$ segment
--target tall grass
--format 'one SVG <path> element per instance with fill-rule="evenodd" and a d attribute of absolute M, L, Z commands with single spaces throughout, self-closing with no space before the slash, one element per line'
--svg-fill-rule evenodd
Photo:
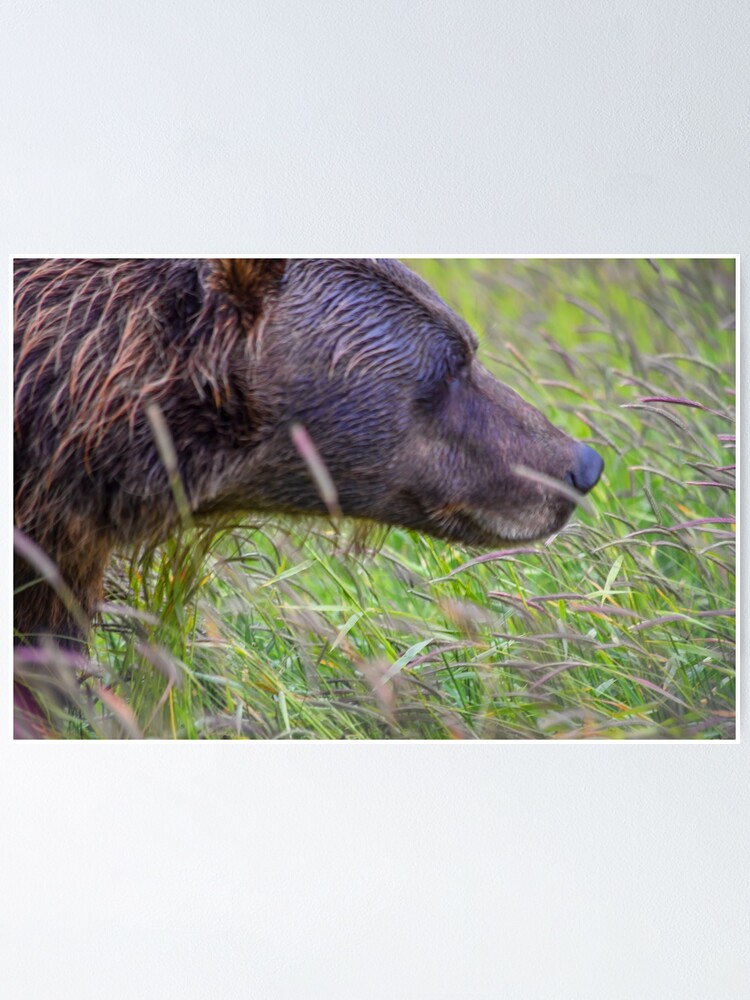
<path fill-rule="evenodd" d="M 191 530 L 145 558 L 117 565 L 92 653 L 102 675 L 92 681 L 90 709 L 66 728 L 69 736 L 320 738 L 558 738 L 727 738 L 733 736 L 735 715 L 735 414 L 735 267 L 733 260 L 617 261 L 414 260 L 408 262 L 476 329 L 484 363 L 568 432 L 595 445 L 607 460 L 603 478 L 592 495 L 591 513 L 581 512 L 548 543 L 482 554 L 403 531 L 365 534 L 330 522 L 285 524 L 270 522 L 230 526 L 214 537 Z"/>

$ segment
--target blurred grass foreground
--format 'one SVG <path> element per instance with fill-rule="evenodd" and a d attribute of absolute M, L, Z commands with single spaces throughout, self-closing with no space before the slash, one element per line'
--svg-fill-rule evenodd
<path fill-rule="evenodd" d="M 410 739 L 733 739 L 735 719 L 735 263 L 734 259 L 663 260 L 417 260 L 406 261 L 477 331 L 483 363 L 570 434 L 595 445 L 606 460 L 605 475 L 591 497 L 592 513 L 581 511 L 548 543 L 481 554 L 396 529 L 375 535 L 327 523 L 246 523 L 211 537 L 189 532 L 145 558 L 112 568 L 109 601 L 96 632 L 81 718 L 68 719 L 62 730 L 67 737 Z"/>

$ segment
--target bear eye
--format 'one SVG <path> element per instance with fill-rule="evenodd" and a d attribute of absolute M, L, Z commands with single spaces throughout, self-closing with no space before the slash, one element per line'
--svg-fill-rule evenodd
<path fill-rule="evenodd" d="M 422 411 L 433 412 L 447 402 L 449 397 L 449 391 L 458 383 L 464 380 L 469 371 L 472 358 L 461 352 L 455 351 L 443 356 L 436 364 L 429 377 L 420 382 L 415 398 L 415 405 Z"/>
<path fill-rule="evenodd" d="M 466 355 L 452 358 L 447 368 L 443 381 L 447 384 L 451 384 L 466 377 L 471 365 L 471 357 Z"/>

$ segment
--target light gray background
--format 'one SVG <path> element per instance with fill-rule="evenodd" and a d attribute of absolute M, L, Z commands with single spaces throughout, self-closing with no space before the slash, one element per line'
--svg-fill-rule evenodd
<path fill-rule="evenodd" d="M 6 710 L 1 721 L 2 906 L 11 916 L 0 939 L 3 992 L 11 997 L 508 998 L 739 998 L 748 996 L 748 754 L 746 745 L 329 745 L 11 744 Z M 749 249 L 747 2 L 444 2 L 208 3 L 5 2 L 0 13 L 0 251 L 8 253 L 174 253 L 221 254 L 742 252 Z M 10 525 L 10 432 L 3 437 L 5 525 Z M 7 369 L 2 426 L 10 427 L 10 377 Z M 10 635 L 10 583 L 8 579 L 1 634 Z M 3 565 L 10 566 L 9 532 L 3 532 Z M 1 282 L 3 317 L 8 316 L 8 282 Z"/>

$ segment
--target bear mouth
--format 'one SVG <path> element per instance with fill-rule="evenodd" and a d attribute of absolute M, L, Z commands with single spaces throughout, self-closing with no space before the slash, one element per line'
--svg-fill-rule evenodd
<path fill-rule="evenodd" d="M 544 496 L 521 511 L 509 512 L 505 510 L 467 503 L 451 505 L 430 511 L 428 532 L 444 539 L 468 545 L 491 547 L 502 545 L 517 545 L 545 540 L 558 531 L 566 524 L 577 505 L 574 501 L 558 494 Z"/>
<path fill-rule="evenodd" d="M 575 508 L 575 503 L 561 497 L 550 497 L 550 503 L 532 514 L 528 512 L 521 517 L 509 517 L 502 513 L 485 508 L 475 507 L 466 510 L 465 514 L 470 522 L 483 533 L 483 544 L 518 544 L 545 540 L 558 531 L 566 524 Z"/>

